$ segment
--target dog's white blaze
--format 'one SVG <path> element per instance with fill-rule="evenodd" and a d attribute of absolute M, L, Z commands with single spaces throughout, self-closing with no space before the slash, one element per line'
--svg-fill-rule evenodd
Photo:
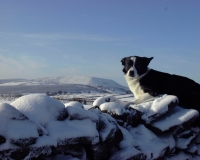
<path fill-rule="evenodd" d="M 134 62 L 133 67 L 130 68 L 133 68 L 134 73 L 134 77 L 138 77 L 137 69 L 135 67 L 136 57 L 131 57 L 131 60 Z"/>

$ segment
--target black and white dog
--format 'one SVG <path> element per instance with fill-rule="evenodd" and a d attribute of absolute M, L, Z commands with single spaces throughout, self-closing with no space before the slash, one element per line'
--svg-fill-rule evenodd
<path fill-rule="evenodd" d="M 126 57 L 121 60 L 123 67 L 124 65 L 123 71 L 125 75 L 125 78 L 131 91 L 133 92 L 135 98 L 136 98 L 133 103 L 140 103 L 151 100 L 155 99 L 155 97 L 161 94 L 163 94 L 174 95 L 178 97 L 180 106 L 186 108 L 192 108 L 198 110 L 200 114 L 200 85 L 194 81 L 188 78 L 182 76 L 174 75 L 157 71 L 152 69 L 149 69 L 148 66 L 153 57 L 149 58 L 136 56 L 132 56 L 130 57 Z"/>

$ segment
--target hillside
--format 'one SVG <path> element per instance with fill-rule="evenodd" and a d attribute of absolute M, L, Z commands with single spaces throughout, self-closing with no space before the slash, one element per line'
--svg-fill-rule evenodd
<path fill-rule="evenodd" d="M 77 93 L 86 92 L 107 92 L 120 93 L 124 93 L 128 91 L 128 88 L 123 86 L 112 80 L 108 79 L 98 78 L 94 77 L 74 76 L 66 76 L 64 77 L 50 77 L 34 79 L 29 80 L 25 79 L 17 79 L 0 80 L 1 84 L 0 85 L 0 92 L 1 94 L 8 93 L 6 94 L 15 93 L 39 93 L 52 92 L 56 92 L 61 90 L 63 92 L 72 92 L 74 93 L 79 92 Z"/>

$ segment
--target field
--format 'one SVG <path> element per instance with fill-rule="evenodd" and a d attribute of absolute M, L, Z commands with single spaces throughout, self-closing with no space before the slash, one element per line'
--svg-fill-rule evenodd
<path fill-rule="evenodd" d="M 52 96 L 50 96 L 57 100 L 61 101 L 62 103 L 66 103 L 72 101 L 76 101 L 80 102 L 85 105 L 92 105 L 92 104 L 97 98 L 107 96 L 114 96 L 118 99 L 122 100 L 123 101 L 132 101 L 134 98 L 132 94 L 110 94 L 106 93 L 102 94 L 98 93 L 89 93 L 75 94 L 71 93 L 73 94 L 59 94 Z M 6 94 L 1 94 L 0 97 L 0 103 L 11 103 L 17 99 L 18 98 L 24 95 L 27 95 L 27 93 L 23 93 L 25 94 L 16 95 Z M 39 93 L 42 94 L 47 94 L 45 93 Z"/>

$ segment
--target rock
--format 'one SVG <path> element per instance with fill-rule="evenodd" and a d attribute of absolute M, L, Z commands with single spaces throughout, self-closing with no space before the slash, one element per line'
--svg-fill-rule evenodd
<path fill-rule="evenodd" d="M 185 109 L 175 105 L 179 102 L 175 96 L 165 95 L 159 97 L 153 101 L 148 102 L 136 105 L 131 104 L 128 108 L 127 106 L 128 102 L 123 102 L 117 99 L 113 96 L 102 97 L 96 100 L 93 104 L 94 107 L 88 110 L 84 109 L 82 105 L 78 102 L 72 102 L 65 105 L 53 98 L 42 95 L 29 95 L 20 98 L 11 104 L 0 104 L 0 159 L 4 160 L 9 159 L 23 160 L 34 159 L 49 160 L 54 158 L 57 159 L 69 159 L 108 160 L 121 159 L 125 160 L 136 159 L 142 160 L 159 159 L 191 159 L 195 160 L 200 159 L 200 127 L 193 127 L 193 120 L 199 116 L 198 112 L 193 109 Z"/>
<path fill-rule="evenodd" d="M 141 118 L 143 114 L 143 113 L 139 111 L 132 108 L 130 108 L 128 109 L 129 113 L 128 111 L 129 114 L 126 115 L 126 121 L 125 119 L 126 125 L 123 126 L 131 125 L 132 127 L 136 127 L 141 124 L 143 124 L 146 122 Z"/>
<path fill-rule="evenodd" d="M 9 141 L 17 146 L 22 147 L 20 148 L 25 148 L 30 146 L 31 145 L 36 143 L 37 138 L 29 137 L 31 138 L 26 138 L 16 139 L 12 139 Z"/>
<path fill-rule="evenodd" d="M 84 108 L 82 104 L 82 103 L 75 101 L 70 101 L 72 102 L 65 103 L 65 107 L 73 106 L 76 107 Z"/>
<path fill-rule="evenodd" d="M 98 107 L 102 104 L 108 102 L 114 102 L 118 101 L 116 97 L 112 96 L 103 96 L 105 97 L 100 97 L 96 99 L 93 103 L 93 107 Z"/>
<path fill-rule="evenodd" d="M 185 153 L 181 151 L 181 152 L 178 153 L 173 156 L 170 157 L 165 159 L 166 160 L 193 160 L 193 159 L 192 155 L 188 154 Z"/>
<path fill-rule="evenodd" d="M 195 128 L 190 128 L 190 130 L 185 130 L 184 132 L 174 135 L 174 136 L 176 143 L 176 147 L 180 149 L 185 150 L 189 148 L 190 144 L 192 144 L 192 142 L 196 139 L 199 134 L 199 128 L 197 127 Z"/>
<path fill-rule="evenodd" d="M 150 123 L 151 127 L 152 127 L 159 132 L 164 132 L 169 130 L 177 126 L 184 124 L 189 123 L 198 117 L 198 111 L 191 109 L 184 109 L 178 106 L 177 106 L 171 110 L 161 117 L 157 119 L 157 120 Z"/>
<path fill-rule="evenodd" d="M 29 120 L 26 116 L 21 113 L 15 108 L 9 104 L 3 103 L 1 104 L 0 105 L 0 135 L 2 135 L 0 138 L 1 138 L 0 151 L 5 150 L 16 148 L 17 147 L 12 145 L 14 144 L 23 148 L 30 146 L 30 145 L 35 143 L 37 138 L 39 137 L 38 128 L 36 124 Z"/>
<path fill-rule="evenodd" d="M 99 108 L 101 111 L 101 112 L 110 114 L 118 123 L 118 124 L 122 125 L 126 122 L 129 115 L 130 114 L 128 110 L 124 110 L 126 109 L 122 106 L 121 105 L 120 103 L 116 102 L 106 102 L 108 103 L 104 103 L 99 106 Z"/>
<path fill-rule="evenodd" d="M 162 96 L 161 96 L 152 101 L 147 102 L 139 104 L 131 104 L 129 107 L 137 110 L 141 112 L 142 113 L 142 117 L 141 117 L 146 123 L 150 123 L 151 121 L 155 120 L 159 117 L 163 115 L 171 109 L 178 105 L 178 98 L 176 96 L 168 95 L 164 95 Z"/>
<path fill-rule="evenodd" d="M 47 123 L 48 121 L 53 120 L 61 119 L 65 119 L 67 115 L 66 110 L 64 110 L 65 107 L 63 103 L 45 95 L 37 94 L 32 94 L 24 96 L 23 96 L 19 98 L 10 104 L 12 105 L 18 110 L 22 113 L 32 121 L 38 125 L 43 132 L 44 134 L 48 134 L 44 127 Z M 59 115 L 61 114 L 62 116 Z M 63 113 L 64 111 L 64 115 Z"/>
<path fill-rule="evenodd" d="M 121 160 L 119 159 L 123 160 L 121 159 L 126 160 L 131 160 L 129 159 L 134 160 L 146 160 L 146 155 L 140 151 L 133 147 L 128 147 L 130 148 L 126 148 L 118 151 L 113 154 L 109 159 L 110 160 L 116 160 L 118 159 Z"/>
<path fill-rule="evenodd" d="M 30 149 L 29 154 L 23 159 L 25 160 L 34 159 L 38 159 L 49 156 L 50 155 L 54 152 L 55 148 L 56 147 L 50 146 L 37 147 L 31 146 Z"/>
<path fill-rule="evenodd" d="M 196 154 L 198 150 L 198 149 L 195 143 L 191 143 L 188 147 L 186 151 L 188 153 L 192 154 Z"/>
<path fill-rule="evenodd" d="M 138 146 L 137 148 L 143 153 L 147 156 L 147 159 L 156 159 L 164 157 L 166 151 L 167 152 L 169 149 L 169 144 L 164 141 L 143 125 L 139 125 L 138 127 L 132 128 L 134 127 L 129 127 L 128 130 L 130 133 L 132 137 L 136 142 Z"/>
<path fill-rule="evenodd" d="M 17 149 L 12 149 L 1 151 L 0 152 L 0 159 L 5 160 L 13 159 L 16 160 L 20 160 L 25 159 L 25 158 L 29 153 L 29 148 L 19 148 Z"/>
<path fill-rule="evenodd" d="M 72 120 L 79 120 L 88 119 L 92 120 L 92 121 L 97 123 L 99 121 L 99 117 L 93 112 L 90 110 L 86 110 L 83 108 L 78 107 L 74 106 L 69 106 L 66 108 L 69 115 L 69 119 Z"/>
<path fill-rule="evenodd" d="M 99 108 L 102 112 L 110 114 L 112 116 L 118 116 L 122 115 L 126 112 L 125 108 L 122 107 L 119 103 L 115 102 L 106 102 L 108 103 L 104 103 L 99 106 Z"/>
<path fill-rule="evenodd" d="M 110 156 L 112 148 L 114 148 L 123 138 L 122 132 L 121 131 L 118 127 L 116 121 L 110 116 L 106 114 L 99 114 L 99 119 L 98 130 L 100 138 L 100 142 L 98 144 L 90 146 L 87 147 L 87 154 L 89 159 L 99 160 L 103 159 L 107 159 Z"/>
<path fill-rule="evenodd" d="M 6 138 L 4 136 L 0 135 L 0 145 L 6 142 Z"/>
<path fill-rule="evenodd" d="M 122 139 L 123 139 L 121 131 L 118 129 L 112 133 L 112 136 L 108 136 L 106 140 L 105 141 L 101 141 L 101 142 L 95 145 L 91 146 L 87 148 L 87 154 L 89 159 L 96 160 L 108 159 L 109 155 L 110 157 L 111 151 Z"/>

